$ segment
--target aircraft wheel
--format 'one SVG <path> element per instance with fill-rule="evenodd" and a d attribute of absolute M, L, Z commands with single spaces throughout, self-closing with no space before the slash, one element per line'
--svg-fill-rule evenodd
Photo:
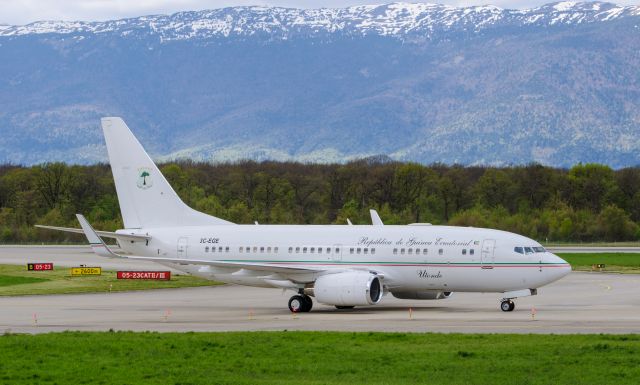
<path fill-rule="evenodd" d="M 304 305 L 301 310 L 303 312 L 308 312 L 312 309 L 313 305 L 313 302 L 310 296 L 304 295 L 303 294 L 304 304 Z"/>
<path fill-rule="evenodd" d="M 305 306 L 306 302 L 303 296 L 299 295 L 295 295 L 290 298 L 290 299 L 288 303 L 289 310 L 294 313 L 298 313 L 304 311 Z"/>
<path fill-rule="evenodd" d="M 343 309 L 352 309 L 356 306 L 349 306 L 335 305 L 335 308 L 338 309 L 342 310 Z"/>
<path fill-rule="evenodd" d="M 513 311 L 515 304 L 510 300 L 503 300 L 501 303 L 500 307 L 502 311 L 506 312 Z"/>

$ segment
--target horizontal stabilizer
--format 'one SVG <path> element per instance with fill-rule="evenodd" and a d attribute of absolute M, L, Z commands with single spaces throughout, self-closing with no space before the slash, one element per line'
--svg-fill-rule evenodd
<path fill-rule="evenodd" d="M 102 237 L 117 239 L 127 241 L 143 241 L 150 240 L 151 236 L 146 235 L 142 234 L 127 234 L 105 231 L 96 231 L 94 230 L 96 234 Z M 61 231 L 80 234 L 85 234 L 82 228 L 72 228 L 52 226 L 40 225 L 35 225 L 35 227 L 52 230 Z"/>

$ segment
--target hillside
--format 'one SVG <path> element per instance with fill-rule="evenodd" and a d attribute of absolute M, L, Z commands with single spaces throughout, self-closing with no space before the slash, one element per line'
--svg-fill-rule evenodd
<path fill-rule="evenodd" d="M 269 159 L 332 162 L 379 154 L 400 160 L 492 165 L 540 163 L 567 167 L 579 162 L 601 162 L 617 168 L 640 163 L 640 7 L 623 7 L 607 3 L 578 3 L 562 2 L 527 10 L 507 10 L 491 6 L 458 8 L 443 5 L 399 3 L 375 6 L 309 10 L 259 7 L 239 7 L 101 22 L 39 22 L 23 26 L 0 26 L 0 162 L 31 164 L 59 160 L 88 164 L 107 159 L 98 118 L 107 115 L 121 115 L 156 158 L 190 157 L 199 160 Z"/>

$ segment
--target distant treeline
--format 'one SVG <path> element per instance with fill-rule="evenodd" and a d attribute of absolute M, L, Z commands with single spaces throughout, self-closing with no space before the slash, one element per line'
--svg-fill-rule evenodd
<path fill-rule="evenodd" d="M 375 207 L 386 224 L 404 224 L 418 222 L 504 229 L 543 241 L 636 241 L 640 236 L 640 168 L 613 169 L 599 164 L 579 164 L 568 170 L 547 167 L 536 164 L 505 168 L 452 166 L 437 164 L 426 166 L 420 164 L 389 162 L 373 158 L 344 164 L 310 164 L 250 161 L 232 164 L 214 164 L 185 162 L 163 164 L 159 167 L 182 199 L 193 208 L 237 223 L 254 223 L 345 224 L 348 217 L 354 224 L 371 224 L 368 209 Z M 73 235 L 35 229 L 34 224 L 78 227 L 74 214 L 83 212 L 97 229 L 112 230 L 123 227 L 110 167 L 104 164 L 84 166 L 49 163 L 30 167 L 0 165 L 0 243 L 27 242 L 82 241 Z"/>

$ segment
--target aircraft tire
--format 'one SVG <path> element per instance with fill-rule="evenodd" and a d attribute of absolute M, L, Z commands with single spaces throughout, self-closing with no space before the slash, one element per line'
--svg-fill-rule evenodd
<path fill-rule="evenodd" d="M 513 311 L 515 307 L 515 303 L 511 301 L 509 301 L 510 304 L 509 311 Z"/>
<path fill-rule="evenodd" d="M 292 313 L 296 313 L 303 312 L 306 304 L 306 301 L 304 297 L 300 295 L 293 295 L 289 300 L 288 305 L 289 309 Z"/>
<path fill-rule="evenodd" d="M 313 302 L 311 298 L 312 297 L 306 296 L 308 295 L 303 295 L 304 302 L 301 312 L 310 312 L 313 306 Z"/>
<path fill-rule="evenodd" d="M 500 307 L 503 312 L 508 312 L 513 310 L 515 306 L 513 302 L 509 300 L 503 300 L 501 303 Z"/>

